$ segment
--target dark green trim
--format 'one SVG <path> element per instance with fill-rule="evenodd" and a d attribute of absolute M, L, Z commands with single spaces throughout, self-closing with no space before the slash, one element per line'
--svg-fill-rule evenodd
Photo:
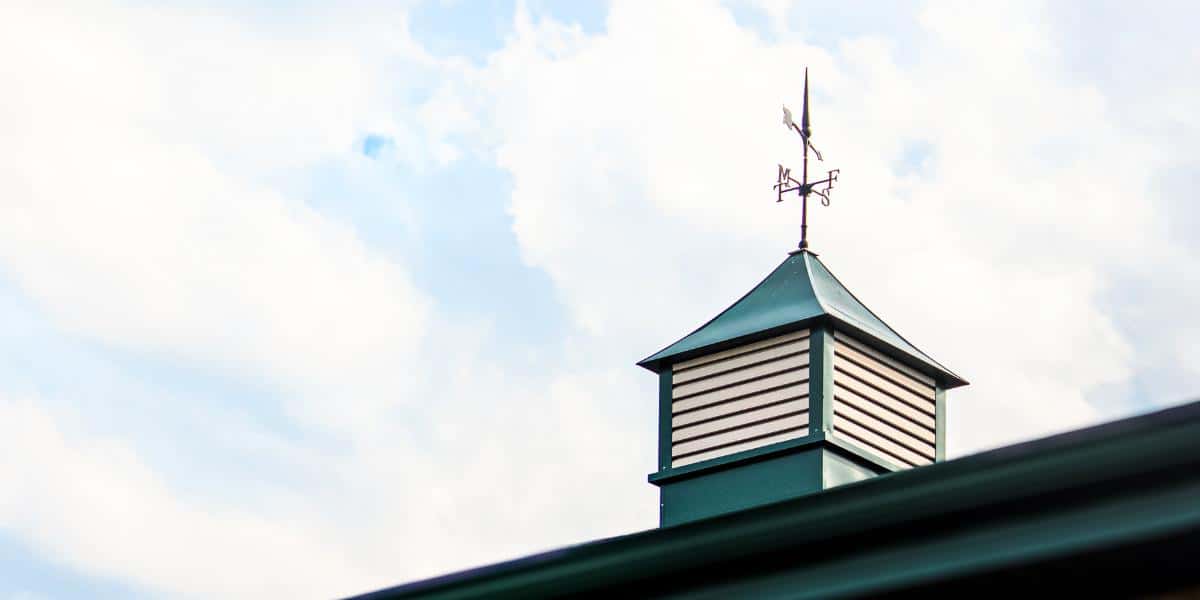
<path fill-rule="evenodd" d="M 703 474 L 673 480 L 660 486 L 660 527 L 671 527 L 793 499 L 823 490 L 823 469 L 825 452 L 821 446 L 814 445 L 788 453 L 777 453 L 759 460 L 741 463 L 735 468 L 709 470 Z"/>
<path fill-rule="evenodd" d="M 832 404 L 834 347 L 832 330 L 827 321 L 813 324 L 810 336 L 809 411 L 809 430 L 813 433 L 827 433 L 832 431 Z"/>
<path fill-rule="evenodd" d="M 969 385 L 967 381 L 956 375 L 949 377 L 944 373 L 936 369 L 930 369 L 927 364 L 905 352 L 898 350 L 893 346 L 875 337 L 872 332 L 859 326 L 854 323 L 830 314 L 827 319 L 834 324 L 835 329 L 848 333 L 857 341 L 873 349 L 898 362 L 933 378 L 939 387 L 952 388 Z"/>
<path fill-rule="evenodd" d="M 819 315 L 812 317 L 744 335 L 678 354 L 671 357 L 672 362 L 668 363 L 664 360 L 655 361 L 648 363 L 639 363 L 637 365 L 657 373 L 669 368 L 674 364 L 709 354 L 718 352 L 784 334 L 809 328 L 813 322 L 826 318 L 826 317 Z"/>
<path fill-rule="evenodd" d="M 945 460 L 946 454 L 946 433 L 947 429 L 946 424 L 946 390 L 939 386 L 935 387 L 935 457 L 938 462 Z"/>
<path fill-rule="evenodd" d="M 726 591 L 757 591 L 732 597 L 878 595 L 928 584 L 949 582 L 1020 567 L 1028 572 L 1049 559 L 1085 558 L 1095 550 L 1156 543 L 1163 550 L 1196 538 L 1200 524 L 1200 403 L 1177 408 L 846 485 L 824 492 L 711 519 L 584 544 L 368 594 L 363 599 L 563 597 L 602 593 L 609 597 L 698 596 L 731 597 Z M 1098 578 L 1106 574 L 1079 561 L 1077 573 Z"/>
<path fill-rule="evenodd" d="M 660 526 L 670 526 L 716 515 L 781 501 L 817 492 L 832 486 L 847 483 L 846 476 L 853 471 L 855 480 L 902 470 L 900 466 L 827 432 L 816 432 L 805 437 L 648 475 L 649 482 L 660 488 Z"/>
<path fill-rule="evenodd" d="M 748 463 L 806 449 L 824 441 L 826 437 L 817 433 L 810 435 L 769 445 L 676 468 L 665 468 L 648 476 L 648 481 L 656 486 L 689 477 L 699 475 L 718 470 L 728 469 Z"/>
<path fill-rule="evenodd" d="M 673 371 L 670 367 L 659 373 L 659 431 L 658 466 L 660 470 L 668 469 L 671 463 L 672 441 L 672 383 Z"/>
<path fill-rule="evenodd" d="M 1200 524 L 1200 484 L 1194 481 L 1121 496 L 1108 502 L 1072 506 L 1022 517 L 994 517 L 987 527 L 956 528 L 944 519 L 938 523 L 951 531 L 933 538 L 909 537 L 896 546 L 870 544 L 849 553 L 827 549 L 834 559 L 798 549 L 798 560 L 780 569 L 737 570 L 712 577 L 705 584 L 686 589 L 687 576 L 673 580 L 672 598 L 809 598 L 890 597 L 909 590 L 911 597 L 995 597 L 996 590 L 1072 589 L 1081 597 L 1146 597 L 1141 594 L 1113 593 L 1108 580 L 1126 588 L 1128 575 L 1119 569 L 1114 578 L 1087 564 L 1098 548 L 1127 555 L 1117 569 L 1157 556 L 1195 556 L 1194 551 L 1171 550 L 1175 547 L 1196 548 L 1195 530 Z M 944 594 L 944 588 L 974 578 L 973 594 Z M 1156 589 L 1154 566 L 1141 572 L 1151 580 L 1131 587 L 1142 592 Z M 1068 562 L 1075 571 L 1073 578 L 1050 566 L 1039 572 L 1042 562 Z M 1024 585 L 1011 582 L 1011 571 L 1025 573 Z M 1161 540 L 1150 551 L 1143 550 L 1147 540 Z M 1186 586 L 1196 585 L 1194 569 Z M 1050 584 L 1056 576 L 1066 585 Z M 825 540 L 809 540 L 818 546 Z M 1009 574 L 993 575 L 1007 569 Z M 1141 547 L 1122 551 L 1122 547 Z"/>

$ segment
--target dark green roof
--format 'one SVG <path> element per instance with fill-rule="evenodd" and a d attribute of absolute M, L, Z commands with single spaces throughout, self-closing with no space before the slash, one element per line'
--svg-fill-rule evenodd
<path fill-rule="evenodd" d="M 778 503 L 679 525 L 578 545 L 367 594 L 361 600 L 596 597 L 615 598 L 814 598 L 878 596 L 917 591 L 912 597 L 999 597 L 1069 586 L 1078 596 L 1092 597 L 1083 591 L 1104 591 L 1097 597 L 1124 597 L 1179 585 L 1181 578 L 1196 583 L 1195 557 L 1200 549 L 1200 403 L 1172 409 L 883 476 Z"/>
<path fill-rule="evenodd" d="M 753 289 L 731 306 L 693 332 L 637 364 L 657 373 L 677 361 L 770 334 L 825 318 L 863 335 L 866 341 L 888 354 L 934 377 L 945 389 L 963 385 L 967 382 L 909 343 L 863 304 L 835 277 L 814 253 L 807 251 L 796 251 Z"/>

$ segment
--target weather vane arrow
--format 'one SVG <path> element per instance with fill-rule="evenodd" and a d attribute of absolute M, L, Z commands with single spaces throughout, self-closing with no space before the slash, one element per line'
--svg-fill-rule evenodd
<path fill-rule="evenodd" d="M 800 126 L 794 122 L 791 111 L 784 105 L 783 110 L 783 123 L 787 128 L 795 131 L 801 137 L 804 149 L 802 175 L 799 181 L 791 176 L 791 169 L 778 165 L 777 183 L 772 187 L 777 191 L 777 202 L 782 202 L 785 194 L 795 191 L 802 199 L 802 216 L 800 249 L 808 249 L 807 232 L 807 202 L 809 194 L 814 193 L 821 197 L 822 205 L 828 206 L 833 185 L 838 179 L 839 169 L 829 170 L 826 178 L 818 181 L 808 182 L 808 158 L 810 149 L 818 160 L 823 162 L 822 155 L 811 142 L 812 135 L 809 112 L 808 76 L 806 67 L 805 71 L 803 103 Z"/>

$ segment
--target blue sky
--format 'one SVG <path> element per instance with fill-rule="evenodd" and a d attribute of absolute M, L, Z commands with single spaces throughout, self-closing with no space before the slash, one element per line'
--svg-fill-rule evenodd
<path fill-rule="evenodd" d="M 951 396 L 951 454 L 958 455 L 1194 399 L 1200 374 L 1195 190 L 1200 172 L 1197 66 L 1190 5 L 1155 4 L 1130 19 L 1121 3 L 1023 3 L 964 11 L 958 3 L 530 2 L 350 3 L 335 10 L 315 4 L 243 3 L 15 3 L 0 9 L 0 71 L 11 84 L 0 111 L 0 348 L 0 524 L 0 598 L 329 596 L 349 594 L 570 543 L 654 527 L 654 378 L 633 364 L 713 316 L 770 271 L 795 243 L 799 207 L 771 199 L 775 163 L 794 159 L 794 141 L 778 123 L 780 102 L 798 103 L 802 67 L 813 69 L 815 141 L 843 176 L 832 205 L 812 214 L 813 243 L 837 276 L 910 340 L 973 382 Z"/>

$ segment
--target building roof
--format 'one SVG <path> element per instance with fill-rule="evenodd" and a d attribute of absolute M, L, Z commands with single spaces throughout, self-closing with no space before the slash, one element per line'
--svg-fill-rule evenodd
<path fill-rule="evenodd" d="M 786 330 L 822 319 L 831 319 L 843 327 L 866 335 L 868 341 L 890 355 L 934 377 L 944 389 L 967 384 L 964 380 L 911 344 L 872 312 L 837 279 L 813 252 L 797 250 L 748 293 L 714 318 L 683 338 L 637 364 L 657 373 L 677 361 Z"/>
<path fill-rule="evenodd" d="M 1104 589 L 1113 596 L 1128 588 L 1141 592 L 1195 582 L 1194 558 L 1200 547 L 1200 406 L 1192 404 L 896 473 L 773 504 L 685 524 L 587 543 L 367 594 L 361 600 L 604 596 L 609 597 L 832 597 L 916 592 L 928 587 L 994 594 L 1010 589 L 1058 589 L 1051 584 Z"/>

